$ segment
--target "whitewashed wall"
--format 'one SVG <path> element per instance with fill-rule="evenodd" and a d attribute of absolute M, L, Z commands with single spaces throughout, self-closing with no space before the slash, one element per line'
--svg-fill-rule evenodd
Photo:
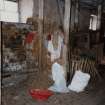
<path fill-rule="evenodd" d="M 0 19 L 1 21 L 16 22 L 26 23 L 27 19 L 28 18 L 33 16 L 33 4 L 34 6 L 33 0 L 19 0 L 20 1 L 19 4 L 19 8 L 20 14 L 19 16 L 18 9 L 18 5 L 17 3 L 4 0 L 0 0 Z M 56 0 L 45 0 L 44 9 L 44 16 L 46 16 L 46 17 L 58 22 L 59 24 L 60 19 L 57 9 L 57 5 Z M 35 11 L 34 16 L 38 16 L 38 1 L 40 0 L 34 0 L 35 1 L 35 5 L 34 9 Z"/>
<path fill-rule="evenodd" d="M 33 13 L 33 0 L 20 0 L 20 12 L 21 10 L 20 17 L 22 19 L 20 19 L 22 23 L 26 23 L 27 18 L 32 17 Z"/>
<path fill-rule="evenodd" d="M 19 22 L 19 18 L 18 9 L 18 4 L 14 2 L 4 0 L 0 0 L 0 21 L 13 22 Z"/>

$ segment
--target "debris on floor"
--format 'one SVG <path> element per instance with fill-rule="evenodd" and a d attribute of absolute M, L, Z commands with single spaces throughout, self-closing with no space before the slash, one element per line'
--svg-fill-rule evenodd
<path fill-rule="evenodd" d="M 21 83 L 21 84 L 15 87 L 11 87 L 5 88 L 2 89 L 2 105 L 105 105 L 105 86 L 104 81 L 101 83 L 100 84 L 97 80 L 97 83 L 93 83 L 89 84 L 88 90 L 87 88 L 84 92 L 77 93 L 72 91 L 71 91 L 68 93 L 61 94 L 57 93 L 54 93 L 50 98 L 49 96 L 48 100 L 44 101 L 41 102 L 37 101 L 30 96 L 29 92 L 30 86 L 29 87 L 30 82 L 28 80 L 28 82 Z M 32 79 L 32 77 L 31 75 L 30 81 L 31 81 L 36 78 L 34 74 Z"/>

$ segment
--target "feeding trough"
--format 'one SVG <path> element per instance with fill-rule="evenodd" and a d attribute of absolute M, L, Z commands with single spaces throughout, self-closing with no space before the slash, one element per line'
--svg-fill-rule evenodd
<path fill-rule="evenodd" d="M 53 96 L 53 92 L 49 90 L 45 90 L 37 89 L 31 89 L 29 92 L 33 99 L 35 99 L 39 101 L 44 101 L 48 99 L 52 94 Z"/>

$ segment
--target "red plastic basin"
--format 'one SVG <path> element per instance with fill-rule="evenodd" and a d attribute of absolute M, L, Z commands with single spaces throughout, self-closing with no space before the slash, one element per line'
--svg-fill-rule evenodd
<path fill-rule="evenodd" d="M 52 94 L 53 96 L 53 92 L 49 90 L 45 90 L 35 89 L 31 89 L 29 92 L 32 97 L 33 98 L 39 101 L 44 101 L 48 99 Z"/>

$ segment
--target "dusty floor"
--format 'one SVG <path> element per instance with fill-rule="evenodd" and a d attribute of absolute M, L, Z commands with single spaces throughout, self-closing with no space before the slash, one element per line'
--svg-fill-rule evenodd
<path fill-rule="evenodd" d="M 105 105 L 105 81 L 99 82 L 95 83 L 97 84 L 91 84 L 93 85 L 90 84 L 84 92 L 79 93 L 71 92 L 67 94 L 60 94 L 56 93 L 47 100 L 48 101 L 43 102 L 39 102 L 33 99 L 32 98 L 29 93 L 29 89 L 31 88 L 31 85 L 30 86 L 29 83 L 30 81 L 30 85 L 31 83 L 29 78 L 29 81 L 27 82 L 22 83 L 17 86 L 5 88 L 2 89 L 2 105 Z"/>

